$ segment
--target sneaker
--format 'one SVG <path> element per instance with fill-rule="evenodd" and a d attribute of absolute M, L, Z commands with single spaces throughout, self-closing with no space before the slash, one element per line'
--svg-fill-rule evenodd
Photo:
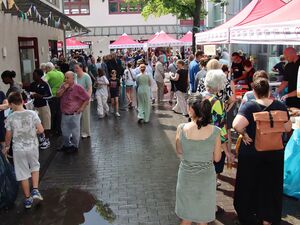
<path fill-rule="evenodd" d="M 144 120 L 143 119 L 139 119 L 138 122 L 138 124 L 143 124 L 144 122 Z"/>
<path fill-rule="evenodd" d="M 32 197 L 35 203 L 40 203 L 38 202 L 43 201 L 43 198 L 38 189 L 33 189 L 31 193 L 31 197 Z"/>
<path fill-rule="evenodd" d="M 49 139 L 45 139 L 41 144 L 40 142 L 40 146 L 39 146 L 41 150 L 45 150 L 49 148 L 50 147 L 50 143 Z"/>
<path fill-rule="evenodd" d="M 98 118 L 101 119 L 105 118 L 105 115 L 99 115 Z"/>
<path fill-rule="evenodd" d="M 82 133 L 81 138 L 86 139 L 86 138 L 90 138 L 91 137 L 87 134 L 83 134 Z"/>
<path fill-rule="evenodd" d="M 31 197 L 27 198 L 24 200 L 24 206 L 26 209 L 30 209 L 32 207 L 33 203 L 33 198 Z"/>
<path fill-rule="evenodd" d="M 116 111 L 115 115 L 118 117 L 120 117 L 121 116 L 118 111 L 117 113 Z"/>

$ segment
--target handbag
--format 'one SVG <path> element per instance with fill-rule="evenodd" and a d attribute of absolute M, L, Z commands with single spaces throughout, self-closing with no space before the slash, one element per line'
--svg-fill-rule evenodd
<path fill-rule="evenodd" d="M 284 125 L 288 120 L 288 115 L 286 111 L 275 110 L 267 111 L 265 110 L 269 107 L 265 107 L 261 112 L 253 113 L 254 120 L 256 124 L 255 147 L 257 151 L 271 151 L 280 150 L 284 149 L 282 138 L 282 135 L 285 131 Z"/>
<path fill-rule="evenodd" d="M 168 94 L 169 92 L 167 86 L 168 85 L 164 85 L 164 94 Z"/>

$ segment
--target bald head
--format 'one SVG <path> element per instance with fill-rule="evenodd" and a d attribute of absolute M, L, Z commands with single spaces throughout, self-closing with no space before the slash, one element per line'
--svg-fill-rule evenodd
<path fill-rule="evenodd" d="M 296 49 L 292 48 L 293 47 L 289 47 L 285 49 L 284 52 L 284 56 L 289 63 L 292 62 L 296 62 L 298 58 Z"/>

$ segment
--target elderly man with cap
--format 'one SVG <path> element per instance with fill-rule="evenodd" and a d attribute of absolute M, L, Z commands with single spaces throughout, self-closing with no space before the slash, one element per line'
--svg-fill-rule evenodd
<path fill-rule="evenodd" d="M 50 86 L 53 97 L 50 99 L 48 101 L 50 107 L 51 113 L 51 127 L 53 131 L 60 135 L 61 131 L 60 127 L 61 115 L 60 109 L 59 104 L 60 106 L 59 98 L 56 97 L 57 92 L 60 87 L 64 81 L 64 74 L 61 72 L 55 69 L 55 66 L 50 62 L 49 62 L 45 65 L 46 69 L 46 73 L 44 77 L 43 78 L 49 85 Z"/>
<path fill-rule="evenodd" d="M 61 98 L 60 105 L 61 110 L 62 114 L 61 127 L 63 139 L 63 147 L 59 150 L 66 151 L 70 152 L 78 150 L 80 138 L 80 122 L 82 114 L 88 104 L 89 104 L 90 96 L 86 90 L 80 85 L 75 83 L 75 72 L 70 71 L 65 74 L 65 81 L 57 92 L 57 96 Z"/>
<path fill-rule="evenodd" d="M 154 78 L 156 82 L 157 86 L 157 97 L 158 103 L 161 103 L 163 101 L 164 97 L 164 87 L 165 71 L 163 63 L 164 63 L 164 55 L 160 55 L 158 58 L 158 61 L 156 62 L 155 69 Z"/>

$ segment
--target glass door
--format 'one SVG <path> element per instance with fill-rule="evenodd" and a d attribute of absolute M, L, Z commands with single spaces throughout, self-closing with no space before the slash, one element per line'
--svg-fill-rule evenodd
<path fill-rule="evenodd" d="M 37 38 L 21 38 L 20 36 L 19 41 L 19 53 L 20 59 L 21 75 L 22 83 L 26 85 L 27 84 L 31 83 L 33 81 L 32 74 L 35 68 L 39 68 L 39 60 L 38 49 Z"/>

